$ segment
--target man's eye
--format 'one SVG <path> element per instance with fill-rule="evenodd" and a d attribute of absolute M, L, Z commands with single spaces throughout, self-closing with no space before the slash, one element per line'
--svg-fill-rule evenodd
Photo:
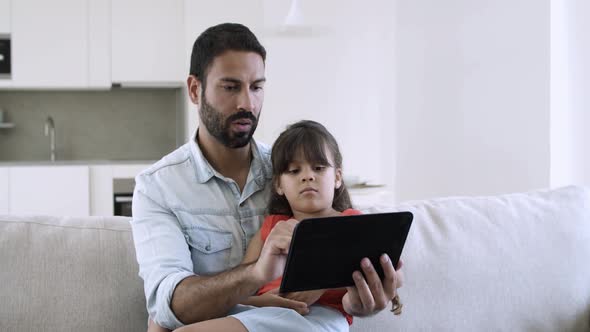
<path fill-rule="evenodd" d="M 263 89 L 263 87 L 261 86 L 254 86 L 253 85 L 252 90 L 257 91 L 262 91 Z"/>
<path fill-rule="evenodd" d="M 232 85 L 224 85 L 226 86 L 222 86 L 224 90 L 229 91 L 234 91 L 238 89 L 238 86 Z"/>

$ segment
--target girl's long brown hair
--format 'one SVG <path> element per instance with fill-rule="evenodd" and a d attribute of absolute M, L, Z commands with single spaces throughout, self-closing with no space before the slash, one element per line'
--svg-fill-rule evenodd
<path fill-rule="evenodd" d="M 277 193 L 275 188 L 278 183 L 280 176 L 288 169 L 289 165 L 294 159 L 299 152 L 303 153 L 306 160 L 313 164 L 326 165 L 342 169 L 342 157 L 337 143 L 335 139 L 324 126 L 317 122 L 309 120 L 303 120 L 288 126 L 286 130 L 282 132 L 275 142 L 272 148 L 271 157 L 273 173 L 270 199 L 268 205 L 268 214 L 274 214 L 293 215 L 292 210 L 285 196 Z M 340 212 L 352 207 L 350 196 L 343 181 L 339 189 L 335 189 L 332 208 Z M 326 147 L 331 153 L 334 160 L 334 165 L 330 165 L 326 152 Z"/>

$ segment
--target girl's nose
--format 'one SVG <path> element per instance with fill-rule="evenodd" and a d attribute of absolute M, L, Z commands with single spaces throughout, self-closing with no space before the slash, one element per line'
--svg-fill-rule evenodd
<path fill-rule="evenodd" d="M 307 173 L 302 174 L 302 182 L 306 182 L 313 181 L 315 178 L 313 174 L 314 173 L 309 172 L 305 172 Z"/>

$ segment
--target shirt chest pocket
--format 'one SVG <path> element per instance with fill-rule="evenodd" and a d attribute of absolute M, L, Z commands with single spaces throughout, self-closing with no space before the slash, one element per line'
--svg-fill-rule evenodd
<path fill-rule="evenodd" d="M 198 275 L 207 275 L 221 272 L 229 268 L 230 264 L 230 257 L 232 245 L 232 234 L 229 232 L 199 228 L 187 229 L 187 241 L 189 245 L 194 268 L 194 272 Z"/>

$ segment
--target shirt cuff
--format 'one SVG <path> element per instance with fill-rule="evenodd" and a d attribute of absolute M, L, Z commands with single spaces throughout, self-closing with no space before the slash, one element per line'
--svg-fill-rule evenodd
<path fill-rule="evenodd" d="M 156 323 L 162 327 L 172 330 L 181 327 L 185 325 L 176 317 L 171 308 L 171 300 L 177 285 L 184 279 L 195 274 L 190 272 L 184 271 L 166 277 L 160 284 L 158 288 L 158 298 L 163 300 L 158 301 L 155 312 L 152 318 Z"/>

